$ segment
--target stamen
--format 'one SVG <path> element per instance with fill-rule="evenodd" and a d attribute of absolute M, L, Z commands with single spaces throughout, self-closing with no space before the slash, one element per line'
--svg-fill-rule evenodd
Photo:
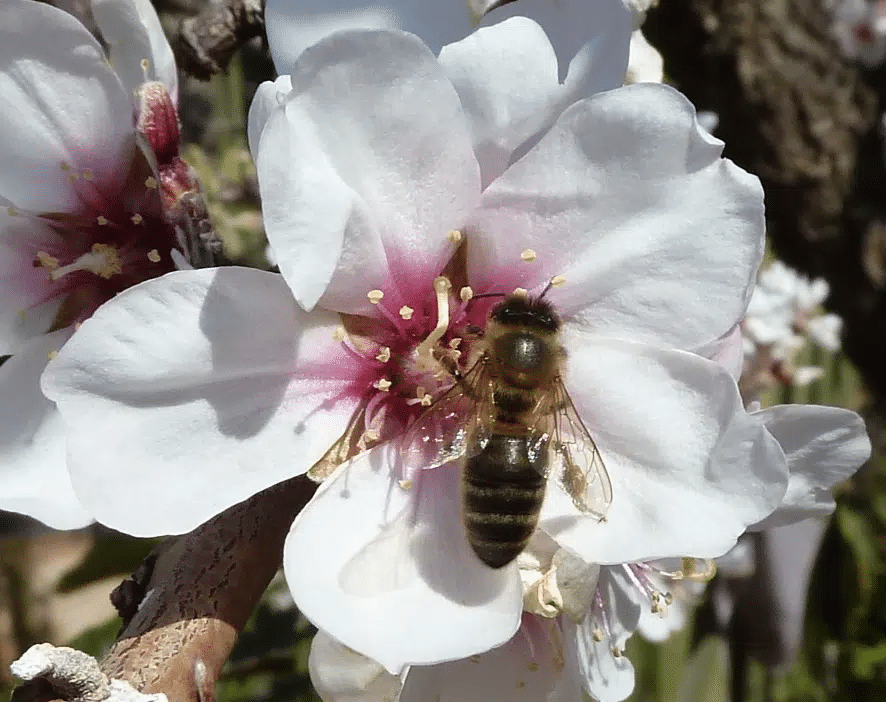
<path fill-rule="evenodd" d="M 101 226 L 105 226 L 109 224 L 109 220 L 100 214 L 97 218 L 97 224 Z"/>
<path fill-rule="evenodd" d="M 67 162 L 63 161 L 60 163 L 60 167 L 63 172 L 67 172 L 71 171 L 71 166 Z"/>
<path fill-rule="evenodd" d="M 7 214 L 12 217 L 19 216 L 20 212 L 16 207 L 12 206 L 8 206 L 7 209 Z"/>
<path fill-rule="evenodd" d="M 407 491 L 412 487 L 413 483 L 411 479 L 398 480 L 399 485 L 403 490 Z"/>
<path fill-rule="evenodd" d="M 405 320 L 410 320 L 414 314 L 414 310 L 408 306 L 403 306 L 399 311 L 399 315 Z"/>
<path fill-rule="evenodd" d="M 442 276 L 435 279 L 434 286 L 437 303 L 438 322 L 434 329 L 416 349 L 416 355 L 420 363 L 426 360 L 434 361 L 433 354 L 433 348 L 443 336 L 449 326 L 449 292 L 452 286 L 449 280 Z"/>
<path fill-rule="evenodd" d="M 520 255 L 522 260 L 527 263 L 535 261 L 537 257 L 536 253 L 533 249 L 527 248 Z"/>
<path fill-rule="evenodd" d="M 553 287 L 559 287 L 565 284 L 566 280 L 565 276 L 561 275 L 557 275 L 552 277 L 549 284 Z"/>
<path fill-rule="evenodd" d="M 106 244 L 94 244 L 89 252 L 82 255 L 71 264 L 51 270 L 50 275 L 53 280 L 57 280 L 67 274 L 76 271 L 88 271 L 108 280 L 114 275 L 122 273 L 122 265 L 116 248 Z"/>
<path fill-rule="evenodd" d="M 458 337 L 454 337 L 448 342 L 448 346 L 452 349 L 457 349 L 460 344 L 462 340 L 462 339 Z"/>
<path fill-rule="evenodd" d="M 41 250 L 36 253 L 36 258 L 40 266 L 50 271 L 58 269 L 60 260 Z"/>
<path fill-rule="evenodd" d="M 375 289 L 368 292 L 367 296 L 371 304 L 377 305 L 384 297 L 384 292 L 377 289 Z"/>
<path fill-rule="evenodd" d="M 514 295 L 520 297 L 524 297 L 524 298 L 528 297 L 528 290 L 524 288 L 520 287 L 514 289 L 513 294 Z"/>
<path fill-rule="evenodd" d="M 94 171 L 90 169 L 85 169 L 82 174 L 84 179 L 87 181 L 93 181 L 95 177 Z"/>
<path fill-rule="evenodd" d="M 460 298 L 463 303 L 467 303 L 474 295 L 472 288 L 468 286 L 466 286 L 460 289 Z"/>
<path fill-rule="evenodd" d="M 158 182 L 152 175 L 146 178 L 144 185 L 149 189 L 158 189 Z"/>
<path fill-rule="evenodd" d="M 56 358 L 58 354 L 58 350 L 52 350 L 47 353 L 49 360 L 52 360 Z"/>
<path fill-rule="evenodd" d="M 150 262 L 155 263 L 159 263 L 161 259 L 157 249 L 153 249 L 147 253 L 147 257 Z"/>
<path fill-rule="evenodd" d="M 592 631 L 592 637 L 595 642 L 600 642 L 604 639 L 605 635 L 604 631 L 599 627 L 595 627 Z"/>
<path fill-rule="evenodd" d="M 447 238 L 451 243 L 455 245 L 461 243 L 463 236 L 461 231 L 457 230 L 452 230 L 446 234 Z"/>
<path fill-rule="evenodd" d="M 340 343 L 344 341 L 346 337 L 346 332 L 344 327 L 339 326 L 333 331 L 332 338 L 336 343 Z"/>
<path fill-rule="evenodd" d="M 137 213 L 130 218 L 133 223 L 133 224 L 138 225 L 142 223 L 143 219 L 141 215 Z"/>
<path fill-rule="evenodd" d="M 148 73 L 150 66 L 150 62 L 145 57 L 140 61 L 140 65 L 143 71 L 144 82 L 149 82 L 150 80 L 149 73 Z"/>
<path fill-rule="evenodd" d="M 372 386 L 377 389 L 381 391 L 386 392 L 390 389 L 392 385 L 391 381 L 385 378 L 381 378 L 373 383 Z"/>
<path fill-rule="evenodd" d="M 386 363 L 390 360 L 391 356 L 391 351 L 389 347 L 386 346 L 381 348 L 379 352 L 375 357 L 378 360 L 384 363 Z"/>

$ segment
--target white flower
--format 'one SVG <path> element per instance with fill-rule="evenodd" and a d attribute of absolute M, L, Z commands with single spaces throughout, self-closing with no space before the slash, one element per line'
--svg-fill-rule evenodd
<path fill-rule="evenodd" d="M 690 352 L 733 329 L 744 310 L 763 244 L 762 196 L 757 180 L 719 157 L 723 144 L 697 127 L 693 106 L 668 86 L 641 85 L 612 90 L 569 107 L 523 157 L 504 169 L 499 155 L 525 140 L 523 111 L 515 109 L 514 137 L 505 111 L 480 109 L 463 96 L 486 94 L 508 103 L 480 71 L 477 85 L 454 86 L 447 69 L 457 60 L 480 65 L 490 45 L 540 59 L 543 36 L 529 20 L 516 17 L 442 50 L 440 62 L 411 34 L 385 31 L 339 32 L 304 51 L 294 69 L 289 87 L 253 109 L 252 129 L 266 225 L 282 275 L 237 268 L 177 272 L 126 291 L 90 318 L 44 373 L 44 391 L 59 405 L 69 429 L 70 470 L 91 511 L 114 528 L 141 535 L 188 531 L 220 510 L 316 464 L 346 429 L 352 430 L 342 446 L 367 450 L 337 469 L 298 517 L 286 545 L 285 570 L 295 601 L 308 618 L 347 646 L 398 672 L 406 665 L 461 659 L 508 642 L 521 622 L 523 592 L 516 563 L 495 571 L 480 563 L 466 541 L 459 502 L 460 467 L 411 462 L 403 432 L 454 380 L 437 359 L 448 358 L 464 372 L 471 357 L 472 326 L 483 327 L 495 299 L 471 296 L 525 288 L 532 296 L 564 277 L 545 297 L 563 319 L 564 381 L 609 470 L 614 495 L 605 522 L 579 512 L 566 494 L 553 486 L 547 491 L 539 528 L 588 563 L 622 563 L 690 553 L 709 558 L 726 551 L 745 528 L 773 511 L 789 479 L 782 454 L 759 420 L 743 411 L 734 380 L 717 365 Z M 502 135 L 491 159 L 487 134 Z"/>
<path fill-rule="evenodd" d="M 66 470 L 61 421 L 53 405 L 41 395 L 38 381 L 43 368 L 79 324 L 101 304 L 127 286 L 173 269 L 169 251 L 175 245 L 172 229 L 163 218 L 162 184 L 137 145 L 136 110 L 141 110 L 140 123 L 148 116 L 175 109 L 154 99 L 134 99 L 132 84 L 113 71 L 100 45 L 73 16 L 42 3 L 25 0 L 5 0 L 0 7 L 0 79 L 2 132 L 0 145 L 0 354 L 14 354 L 0 369 L 0 403 L 4 409 L 0 430 L 0 508 L 25 513 L 60 529 L 82 526 L 91 520 L 74 496 Z M 172 53 L 162 36 L 150 28 L 158 22 L 148 1 L 94 3 L 95 17 L 113 46 L 124 30 L 135 48 L 148 53 L 135 55 L 121 48 L 112 51 L 112 63 L 119 68 L 145 58 L 158 61 L 161 77 L 168 79 Z M 170 138 L 147 133 L 152 145 L 167 146 Z M 149 62 L 142 71 L 142 82 L 155 65 Z"/>
<path fill-rule="evenodd" d="M 885 52 L 885 0 L 832 0 L 828 3 L 833 16 L 831 31 L 838 43 L 842 54 L 847 58 L 857 61 L 867 67 L 873 68 L 884 62 Z"/>
<path fill-rule="evenodd" d="M 660 53 L 646 39 L 641 30 L 637 29 L 631 34 L 629 61 L 625 79 L 625 84 L 648 82 L 661 83 L 663 79 L 663 59 Z"/>

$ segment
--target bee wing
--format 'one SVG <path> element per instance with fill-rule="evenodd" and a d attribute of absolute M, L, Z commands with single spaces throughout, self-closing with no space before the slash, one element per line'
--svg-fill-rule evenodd
<path fill-rule="evenodd" d="M 560 378 L 554 384 L 551 395 L 551 405 L 545 417 L 550 434 L 548 476 L 553 478 L 569 495 L 578 509 L 604 520 L 612 500 L 612 485 L 600 453 L 579 415 Z"/>
<path fill-rule="evenodd" d="M 457 459 L 473 451 L 478 441 L 484 441 L 488 436 L 494 417 L 492 402 L 492 388 L 487 369 L 488 365 L 484 359 L 480 359 L 447 390 L 436 399 L 406 432 L 404 447 L 405 457 L 409 465 L 419 468 L 433 468 Z"/>

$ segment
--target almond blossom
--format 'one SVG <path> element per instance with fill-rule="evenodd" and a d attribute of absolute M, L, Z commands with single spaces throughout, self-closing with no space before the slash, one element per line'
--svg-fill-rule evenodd
<path fill-rule="evenodd" d="M 514 17 L 442 49 L 439 59 L 415 36 L 395 31 L 341 31 L 303 51 L 288 79 L 266 87 L 249 117 L 267 227 L 281 275 L 235 267 L 174 272 L 125 291 L 90 317 L 42 376 L 45 393 L 58 404 L 69 432 L 69 470 L 89 509 L 107 525 L 137 535 L 184 532 L 257 491 L 308 470 L 324 482 L 293 525 L 283 556 L 288 583 L 299 609 L 328 634 L 396 674 L 408 665 L 430 665 L 488 651 L 511 640 L 523 620 L 524 591 L 517 562 L 495 571 L 479 561 L 466 541 L 459 502 L 459 460 L 425 463 L 410 447 L 408 429 L 455 380 L 448 368 L 468 369 L 474 328 L 482 328 L 496 299 L 482 296 L 524 289 L 529 296 L 545 295 L 563 319 L 562 341 L 568 358 L 563 379 L 609 470 L 614 495 L 605 521 L 587 516 L 554 484 L 547 491 L 538 530 L 588 564 L 617 564 L 690 554 L 709 559 L 726 551 L 746 528 L 771 513 L 784 493 L 789 476 L 782 452 L 758 418 L 744 412 L 734 379 L 717 364 L 692 353 L 733 330 L 746 306 L 763 246 L 763 197 L 757 180 L 720 157 L 722 144 L 698 127 L 692 105 L 665 85 L 636 85 L 600 94 L 548 116 L 552 128 L 527 142 L 526 111 L 501 109 L 518 97 L 530 104 L 547 83 L 528 83 L 517 97 L 489 87 L 489 72 L 466 70 L 484 64 L 490 45 L 513 52 L 557 83 L 557 60 L 537 24 Z M 465 98 L 485 93 L 483 106 Z"/>
<path fill-rule="evenodd" d="M 181 190 L 188 174 L 177 162 L 178 130 L 171 94 L 176 95 L 175 66 L 153 10 L 147 0 L 126 2 L 94 1 L 93 12 L 110 46 L 110 62 L 98 42 L 72 15 L 33 0 L 9 0 L 0 6 L 0 90 L 3 94 L 0 160 L 5 166 L 0 181 L 0 353 L 13 355 L 0 369 L 0 400 L 4 411 L 0 429 L 0 509 L 22 512 L 61 529 L 81 526 L 91 521 L 73 493 L 65 466 L 63 429 L 55 407 L 41 395 L 38 380 L 46 364 L 83 320 L 122 289 L 174 269 L 170 252 L 176 245 L 175 233 L 164 212 L 165 201 Z M 152 150 L 143 150 L 139 129 Z"/>

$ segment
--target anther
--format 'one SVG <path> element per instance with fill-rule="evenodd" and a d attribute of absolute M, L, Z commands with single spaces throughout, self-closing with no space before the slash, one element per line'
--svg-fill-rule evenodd
<path fill-rule="evenodd" d="M 52 360 L 56 358 L 58 354 L 58 350 L 52 350 L 47 353 L 49 360 Z"/>
<path fill-rule="evenodd" d="M 7 214 L 12 217 L 18 216 L 20 214 L 19 210 L 15 207 L 14 206 L 10 206 L 8 207 L 7 208 Z"/>
<path fill-rule="evenodd" d="M 405 320 L 410 320 L 414 314 L 414 310 L 410 307 L 405 305 L 399 311 L 399 315 Z"/>
<path fill-rule="evenodd" d="M 467 303 L 472 298 L 474 294 L 472 288 L 468 286 L 460 288 L 460 298 L 463 303 Z"/>
<path fill-rule="evenodd" d="M 595 628 L 592 632 L 592 637 L 594 641 L 599 642 L 603 640 L 605 636 L 603 630 L 599 628 Z"/>
<path fill-rule="evenodd" d="M 109 220 L 103 216 L 99 215 L 96 220 L 98 225 L 103 226 L 105 226 L 109 224 Z"/>
<path fill-rule="evenodd" d="M 528 290 L 524 288 L 518 287 L 513 290 L 513 295 L 520 297 L 524 297 L 524 298 L 528 297 Z"/>
<path fill-rule="evenodd" d="M 452 349 L 457 349 L 460 344 L 462 340 L 462 339 L 458 337 L 454 337 L 448 342 L 448 346 Z"/>
<path fill-rule="evenodd" d="M 380 439 L 380 434 L 379 430 L 374 428 L 370 428 L 365 431 L 362 436 L 362 439 L 366 445 L 366 443 L 371 443 L 376 442 Z"/>
<path fill-rule="evenodd" d="M 152 176 L 148 176 L 145 181 L 145 186 L 150 189 L 158 189 L 158 181 Z"/>
<path fill-rule="evenodd" d="M 389 390 L 392 384 L 389 380 L 385 378 L 381 378 L 373 383 L 373 387 L 381 391 L 386 392 Z"/>
<path fill-rule="evenodd" d="M 93 181 L 95 177 L 94 170 L 93 172 L 91 169 L 87 169 L 83 171 L 83 178 L 87 181 Z"/>
<path fill-rule="evenodd" d="M 344 341 L 346 337 L 346 332 L 344 327 L 339 326 L 333 331 L 332 338 L 336 343 L 340 343 Z"/>
<path fill-rule="evenodd" d="M 620 658 L 624 655 L 624 651 L 615 645 L 611 650 L 612 654 L 616 659 Z"/>
<path fill-rule="evenodd" d="M 536 260 L 537 256 L 536 252 L 530 248 L 526 248 L 520 255 L 522 260 L 527 263 L 532 262 Z"/>
<path fill-rule="evenodd" d="M 402 489 L 406 491 L 410 489 L 413 485 L 413 481 L 409 479 L 398 480 L 399 485 Z"/>
<path fill-rule="evenodd" d="M 431 406 L 432 401 L 432 396 L 426 392 L 420 399 L 420 404 L 425 407 Z"/>
<path fill-rule="evenodd" d="M 162 260 L 156 248 L 148 252 L 147 257 L 150 262 L 154 263 L 158 263 Z"/>
<path fill-rule="evenodd" d="M 62 171 L 67 172 L 71 170 L 71 166 L 67 162 L 63 161 L 60 163 L 60 167 Z"/>
<path fill-rule="evenodd" d="M 384 297 L 384 292 L 377 289 L 375 289 L 368 292 L 367 296 L 371 304 L 377 305 Z"/>
<path fill-rule="evenodd" d="M 56 270 L 59 266 L 59 261 L 58 259 L 43 251 L 37 251 L 36 258 L 40 266 L 51 271 Z"/>
<path fill-rule="evenodd" d="M 138 225 L 142 223 L 143 219 L 141 215 L 137 213 L 130 218 L 133 223 L 133 224 Z"/>
<path fill-rule="evenodd" d="M 389 347 L 386 346 L 381 348 L 379 352 L 375 357 L 378 360 L 384 363 L 386 363 L 390 360 L 391 356 L 391 351 Z"/>
<path fill-rule="evenodd" d="M 452 230 L 447 233 L 447 238 L 453 245 L 461 243 L 463 236 L 460 230 Z"/>
<path fill-rule="evenodd" d="M 566 280 L 565 276 L 561 275 L 557 275 L 552 277 L 549 284 L 553 287 L 559 287 L 565 284 Z"/>

